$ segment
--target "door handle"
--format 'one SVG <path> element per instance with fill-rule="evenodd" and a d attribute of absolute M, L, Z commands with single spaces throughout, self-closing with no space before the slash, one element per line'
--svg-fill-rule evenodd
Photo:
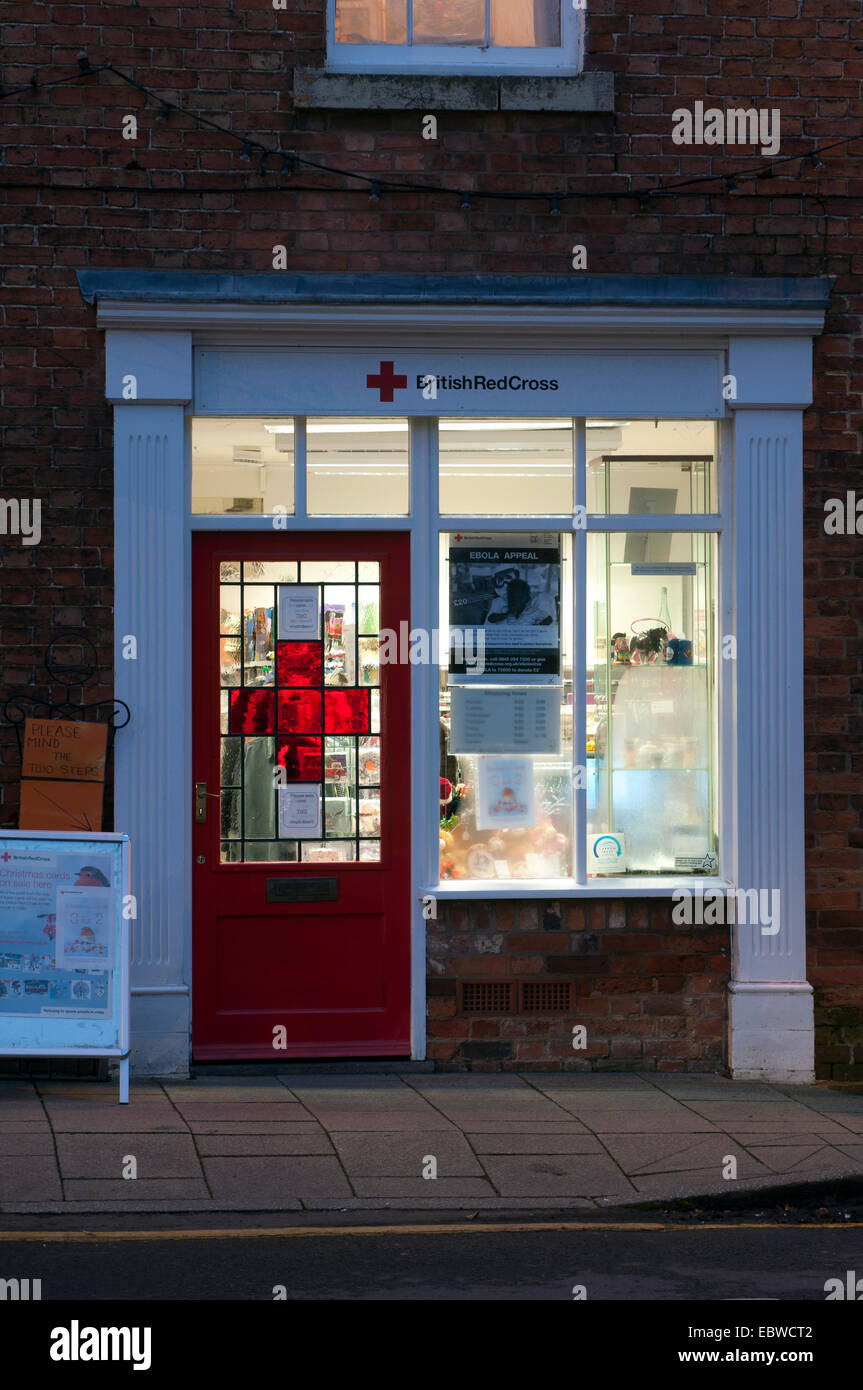
<path fill-rule="evenodd" d="M 195 824 L 202 824 L 206 823 L 207 817 L 207 784 L 204 782 L 195 782 L 195 789 L 194 812 L 194 820 Z"/>

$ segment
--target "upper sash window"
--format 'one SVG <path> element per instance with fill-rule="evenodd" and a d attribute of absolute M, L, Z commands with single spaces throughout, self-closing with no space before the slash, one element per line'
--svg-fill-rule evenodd
<path fill-rule="evenodd" d="M 458 72 L 486 70 L 490 75 L 577 71 L 579 17 L 584 13 L 570 0 L 330 0 L 328 63 L 330 70 Z"/>

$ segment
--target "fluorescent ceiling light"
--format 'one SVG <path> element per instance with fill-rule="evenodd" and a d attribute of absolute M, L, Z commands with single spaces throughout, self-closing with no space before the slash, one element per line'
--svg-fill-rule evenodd
<path fill-rule="evenodd" d="M 569 429 L 572 423 L 570 418 L 558 419 L 539 418 L 535 419 L 496 418 L 492 419 L 449 419 L 439 419 L 439 427 L 441 431 L 523 430 L 552 430 Z"/>

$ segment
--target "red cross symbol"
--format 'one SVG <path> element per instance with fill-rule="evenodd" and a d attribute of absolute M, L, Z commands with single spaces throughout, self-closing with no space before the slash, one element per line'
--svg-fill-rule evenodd
<path fill-rule="evenodd" d="M 4 852 L 0 858 L 4 863 L 9 861 L 11 857 L 8 852 Z"/>
<path fill-rule="evenodd" d="M 367 374 L 367 388 L 380 390 L 380 402 L 392 403 L 394 399 L 394 389 L 407 388 L 407 375 L 394 375 L 394 363 L 390 361 L 381 361 L 378 375 Z"/>

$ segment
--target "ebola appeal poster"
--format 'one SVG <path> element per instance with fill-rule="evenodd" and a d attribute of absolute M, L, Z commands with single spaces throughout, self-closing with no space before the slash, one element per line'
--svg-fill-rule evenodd
<path fill-rule="evenodd" d="M 3 838 L 0 856 L 0 1018 L 29 1017 L 81 1019 L 108 1017 L 112 1007 L 112 983 L 115 960 L 114 938 L 120 913 L 122 887 L 118 845 L 100 846 L 86 840 L 79 850 L 72 841 Z"/>
<path fill-rule="evenodd" d="M 465 677 L 517 683 L 521 680 L 555 682 L 560 674 L 560 616 L 561 564 L 560 537 L 553 533 L 458 533 L 450 536 L 449 565 L 450 677 L 460 681 Z"/>

